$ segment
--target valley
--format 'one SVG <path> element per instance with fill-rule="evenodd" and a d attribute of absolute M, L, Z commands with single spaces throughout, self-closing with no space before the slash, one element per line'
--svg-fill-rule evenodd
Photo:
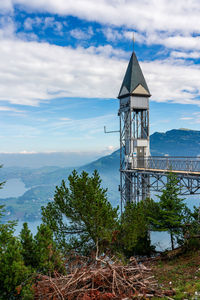
<path fill-rule="evenodd" d="M 8 181 L 9 187 L 12 191 L 12 196 L 5 196 L 3 189 L 0 192 L 0 203 L 5 205 L 6 211 L 4 218 L 4 221 L 19 219 L 18 220 L 31 222 L 40 220 L 41 216 L 40 207 L 45 206 L 48 202 L 53 200 L 54 193 L 57 185 L 59 186 L 63 178 L 66 182 L 69 175 L 74 168 L 51 166 L 46 166 L 41 168 L 15 167 L 3 167 L 0 171 L 0 181 Z M 155 133 L 150 136 L 151 151 L 152 155 L 163 155 L 167 154 L 171 156 L 179 155 L 180 156 L 184 156 L 187 152 L 187 156 L 198 156 L 200 152 L 199 148 L 200 142 L 200 131 L 195 131 L 182 129 L 178 130 L 174 129 L 165 133 Z M 118 191 L 119 179 L 119 164 L 120 156 L 119 149 L 111 154 L 100 158 L 88 164 L 75 168 L 79 172 L 85 171 L 91 174 L 96 168 L 101 176 L 103 187 L 108 189 L 108 198 L 111 203 L 115 207 L 120 204 L 120 196 Z M 198 205 L 198 195 L 194 196 L 193 195 L 189 205 L 191 208 L 193 204 Z M 18 187 L 21 183 L 24 184 L 24 192 L 20 195 L 17 194 Z M 18 181 L 13 183 L 13 179 Z"/>

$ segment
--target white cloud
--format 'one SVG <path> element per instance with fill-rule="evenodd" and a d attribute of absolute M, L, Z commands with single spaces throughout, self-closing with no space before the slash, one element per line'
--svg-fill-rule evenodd
<path fill-rule="evenodd" d="M 174 36 L 166 38 L 162 41 L 159 42 L 170 48 L 183 49 L 194 49 L 199 50 L 200 48 L 200 36 L 192 37 L 194 36 L 182 36 L 178 35 Z"/>
<path fill-rule="evenodd" d="M 34 20 L 33 19 L 28 17 L 24 22 L 24 26 L 25 30 L 32 30 L 33 28 Z"/>
<path fill-rule="evenodd" d="M 90 27 L 86 30 L 85 31 L 77 28 L 72 30 L 69 32 L 71 36 L 75 38 L 75 39 L 84 40 L 90 39 L 93 35 L 94 34 L 92 28 Z"/>
<path fill-rule="evenodd" d="M 95 53 L 95 49 L 82 49 L 84 48 L 73 49 L 69 47 L 61 47 L 45 43 L 27 42 L 16 39 L 11 40 L 1 39 L 0 56 L 0 100 L 7 100 L 13 103 L 31 105 L 36 105 L 41 101 L 57 97 L 116 97 L 119 88 L 120 78 L 122 75 L 124 62 L 114 57 L 110 58 L 105 55 Z"/>
<path fill-rule="evenodd" d="M 96 47 L 92 46 L 87 49 L 87 52 L 92 54 L 95 55 L 100 55 L 108 57 L 112 57 L 113 56 L 119 58 L 124 58 L 129 59 L 131 52 L 124 52 L 126 51 L 119 49 L 121 48 L 114 48 L 110 45 L 106 45 L 104 46 L 100 46 Z"/>
<path fill-rule="evenodd" d="M 116 149 L 115 146 L 111 145 L 106 148 L 111 152 L 112 152 Z"/>
<path fill-rule="evenodd" d="M 170 54 L 171 57 L 178 58 L 182 58 L 186 59 L 184 58 L 199 59 L 200 57 L 200 52 L 195 51 L 189 52 L 174 51 L 173 50 Z"/>
<path fill-rule="evenodd" d="M 44 20 L 44 28 L 53 27 L 54 26 L 55 18 L 53 17 L 46 17 Z"/>
<path fill-rule="evenodd" d="M 147 43 L 147 39 L 145 35 L 132 30 L 125 30 L 115 29 L 111 27 L 106 27 L 102 29 L 102 31 L 108 41 L 110 41 L 114 42 L 120 40 L 133 40 L 133 39 L 138 43 Z"/>
<path fill-rule="evenodd" d="M 200 92 L 200 71 L 198 65 L 187 64 L 183 61 L 178 62 L 175 60 L 168 60 L 162 61 L 156 60 L 158 61 L 146 62 L 141 64 L 143 68 L 145 76 L 149 86 L 152 95 L 152 99 L 159 102 L 169 101 L 170 100 L 177 103 L 194 104 L 200 105 L 200 101 L 197 97 Z"/>
<path fill-rule="evenodd" d="M 71 15 L 89 21 L 95 21 L 105 25 L 104 33 L 109 41 L 114 41 L 125 38 L 132 39 L 132 31 L 135 30 L 135 38 L 138 43 L 155 44 L 160 44 L 170 48 L 183 49 L 200 49 L 200 39 L 198 35 L 200 35 L 200 4 L 199 0 L 177 0 L 175 4 L 173 0 L 148 0 L 150 1 L 142 0 L 139 1 L 135 0 L 99 0 L 97 4 L 94 0 L 67 0 L 69 1 L 61 0 L 56 1 L 52 0 L 10 0 L 7 5 L 4 1 L 0 5 L 0 9 L 6 6 L 12 10 L 15 4 L 20 4 L 29 11 L 33 11 L 56 14 L 64 16 Z M 60 34 L 62 34 L 63 24 L 55 20 L 54 17 L 46 17 L 46 23 Z M 91 31 L 86 32 L 80 29 L 75 29 L 71 31 L 71 35 L 78 39 L 89 39 L 92 35 Z M 30 19 L 25 22 L 25 26 L 29 31 L 33 25 Z M 121 31 L 112 27 L 123 27 Z"/>
<path fill-rule="evenodd" d="M 184 35 L 170 33 L 170 31 L 159 32 L 158 30 L 148 32 L 149 30 L 148 28 L 144 29 L 147 31 L 143 32 L 139 32 L 128 30 L 115 29 L 110 27 L 107 27 L 102 30 L 108 41 L 115 42 L 115 41 L 124 40 L 126 39 L 133 40 L 133 33 L 134 35 L 134 39 L 137 43 L 150 45 L 154 44 L 158 44 L 163 45 L 168 48 L 177 49 L 191 50 L 197 49 L 195 50 L 200 50 L 200 36 Z M 197 52 L 193 53 L 194 57 L 191 52 L 191 56 L 186 56 L 185 54 L 185 58 L 196 58 Z M 174 57 L 178 57 L 179 53 L 174 51 L 173 54 Z"/>
<path fill-rule="evenodd" d="M 114 49 L 110 46 L 91 47 L 87 49 L 79 48 L 75 49 L 51 45 L 47 43 L 29 42 L 16 39 L 11 40 L 1 39 L 0 56 L 0 100 L 6 100 L 17 104 L 36 105 L 40 102 L 57 97 L 81 97 L 116 98 L 127 66 L 128 61 L 123 59 L 126 54 L 118 49 Z M 198 65 L 187 64 L 182 61 L 177 62 L 175 59 L 163 60 L 158 61 L 146 62 L 141 63 L 143 71 L 155 101 L 167 101 L 169 100 L 180 103 L 187 103 L 200 104 L 200 100 L 194 98 L 200 93 L 200 71 Z"/>
<path fill-rule="evenodd" d="M 83 97 L 114 98 L 117 96 L 127 65 L 127 53 L 119 49 L 115 49 L 109 46 L 90 47 L 86 49 L 81 48 L 73 49 L 69 47 L 62 47 L 42 42 L 30 41 L 26 41 L 27 37 L 24 37 L 24 41 L 16 37 L 15 32 L 15 26 L 9 16 L 1 19 L 0 40 L 1 44 L 0 51 L 0 100 L 6 100 L 15 104 L 38 105 L 39 102 L 54 98 L 63 97 Z M 200 104 L 200 100 L 196 98 L 200 91 L 200 71 L 198 65 L 190 63 L 185 63 L 183 60 L 177 59 L 178 55 L 173 52 L 172 57 L 164 61 L 160 60 L 149 62 L 144 62 L 141 64 L 151 92 L 155 101 L 172 101 L 180 103 L 187 103 Z M 150 41 L 154 41 L 155 37 L 153 34 Z M 182 52 L 181 56 L 188 56 Z M 193 55 L 191 51 L 189 55 Z"/>
<path fill-rule="evenodd" d="M 72 119 L 65 117 L 61 118 L 58 120 L 65 121 L 70 121 Z"/>
<path fill-rule="evenodd" d="M 139 1 L 135 0 L 99 0 L 97 4 L 94 0 L 75 0 L 77 1 L 69 0 L 56 0 L 58 1 L 50 0 L 12 0 L 12 4 L 21 4 L 29 10 L 45 12 L 49 12 L 54 14 L 67 15 L 71 15 L 91 21 L 96 21 L 105 24 L 112 24 L 118 26 L 122 26 L 124 25 L 130 28 L 149 32 L 157 30 L 175 32 L 179 31 L 190 32 L 200 32 L 200 5 L 199 0 L 187 0 L 189 1 L 177 0 L 175 3 L 174 0 L 148 0 L 150 1 L 142 0 Z"/>
<path fill-rule="evenodd" d="M 31 32 L 32 33 L 20 32 L 18 33 L 17 34 L 17 38 L 18 38 L 25 41 L 36 41 L 38 40 L 38 36 L 35 34 Z"/>
<path fill-rule="evenodd" d="M 79 29 L 74 29 L 70 31 L 70 35 L 75 38 L 78 39 L 88 39 L 88 35 L 83 31 Z"/>
<path fill-rule="evenodd" d="M 52 28 L 56 33 L 63 34 L 62 29 L 63 31 L 63 25 L 67 26 L 66 25 L 66 22 L 62 22 L 56 21 L 54 17 L 37 17 L 31 18 L 29 17 L 25 19 L 24 24 L 24 29 L 28 31 L 34 30 L 32 29 L 35 27 L 40 27 L 40 30 L 44 30 L 43 31 L 49 28 Z"/>
<path fill-rule="evenodd" d="M 13 21 L 12 17 L 8 16 L 2 16 L 0 19 L 0 39 L 13 39 L 15 34 L 16 28 L 16 26 L 14 22 Z"/>
<path fill-rule="evenodd" d="M 145 35 L 134 31 L 124 31 L 123 33 L 124 37 L 130 40 L 133 40 L 134 38 L 134 42 L 140 43 L 142 44 L 146 43 L 146 37 L 144 36 Z"/>
<path fill-rule="evenodd" d="M 27 30 L 32 30 L 34 26 L 39 26 L 41 25 L 43 21 L 42 18 L 38 17 L 32 18 L 29 17 L 25 19 L 24 24 L 24 28 Z"/>
<path fill-rule="evenodd" d="M 193 112 L 192 114 L 188 116 L 184 116 L 179 119 L 181 120 L 188 121 L 190 125 L 191 124 L 199 124 L 200 122 L 200 112 Z"/>
<path fill-rule="evenodd" d="M 12 0 L 1 0 L 0 3 L 0 11 L 1 13 L 5 13 L 12 12 L 13 10 L 13 4 Z"/>
<path fill-rule="evenodd" d="M 22 151 L 20 151 L 19 154 L 36 154 L 38 152 L 34 151 L 30 151 L 24 150 Z"/>
<path fill-rule="evenodd" d="M 191 117 L 181 117 L 180 120 L 193 120 L 195 118 Z"/>
<path fill-rule="evenodd" d="M 62 22 L 56 21 L 54 17 L 46 17 L 45 19 L 44 17 L 43 24 L 44 22 L 43 28 L 44 30 L 48 28 L 53 28 L 55 32 L 56 31 L 57 33 L 64 34 L 62 33 L 63 27 L 63 26 Z"/>
<path fill-rule="evenodd" d="M 0 106 L 0 111 L 11 112 L 20 113 L 20 114 L 25 112 L 23 111 L 12 107 L 4 106 Z"/>
<path fill-rule="evenodd" d="M 108 41 L 112 41 L 113 42 L 117 40 L 122 40 L 124 37 L 123 33 L 120 31 L 119 30 L 108 27 L 107 27 L 102 30 L 102 31 Z"/>

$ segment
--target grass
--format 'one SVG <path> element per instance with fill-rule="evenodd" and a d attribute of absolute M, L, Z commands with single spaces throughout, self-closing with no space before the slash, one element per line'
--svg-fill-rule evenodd
<path fill-rule="evenodd" d="M 166 289 L 167 290 L 171 289 L 175 290 L 176 294 L 171 299 L 181 300 L 182 299 L 200 299 L 200 250 L 194 250 L 196 251 L 191 251 L 173 258 L 165 260 L 159 261 L 154 262 L 151 266 L 155 277 L 158 281 L 162 289 Z M 167 299 L 166 297 L 162 299 Z"/>

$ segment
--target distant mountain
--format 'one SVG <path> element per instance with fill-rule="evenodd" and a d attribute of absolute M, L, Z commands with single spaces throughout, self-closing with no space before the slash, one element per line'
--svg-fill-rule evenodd
<path fill-rule="evenodd" d="M 119 169 L 120 155 L 120 151 L 118 150 L 111 154 L 100 158 L 97 160 L 93 162 L 78 168 L 78 170 L 85 170 L 85 171 L 90 173 L 91 172 L 95 169 L 96 169 L 101 173 L 113 173 L 113 170 L 117 170 Z"/>
<path fill-rule="evenodd" d="M 152 156 L 162 156 L 166 154 L 170 156 L 196 156 L 200 155 L 200 131 L 196 131 L 187 129 L 174 129 L 164 133 L 156 132 L 150 136 L 150 150 Z M 89 172 L 96 169 L 100 172 L 112 172 L 119 169 L 120 151 L 118 150 L 111 154 L 103 157 L 78 169 L 83 169 Z"/>
<path fill-rule="evenodd" d="M 150 136 L 150 143 L 151 155 L 155 156 L 156 155 L 162 155 L 167 154 L 170 156 L 196 156 L 200 155 L 200 131 L 196 131 L 187 129 L 175 129 L 162 133 L 156 132 Z"/>
<path fill-rule="evenodd" d="M 68 176 L 72 172 L 73 168 L 52 167 L 45 167 L 37 169 L 11 167 L 7 168 L 2 168 L 0 171 L 0 182 L 6 180 L 17 178 L 24 182 L 24 183 L 29 190 L 19 197 L 13 198 L 0 199 L 0 204 L 6 204 L 7 210 L 7 215 L 9 219 L 18 218 L 26 220 L 34 220 L 40 218 L 40 206 L 43 205 L 52 200 L 56 185 L 60 185 L 62 179 L 67 180 Z M 196 131 L 183 129 L 175 130 L 176 129 L 161 133 L 157 132 L 151 135 L 150 140 L 151 155 L 158 156 L 167 154 L 171 156 L 196 156 L 200 154 L 200 131 Z M 108 198 L 114 207 L 120 203 L 118 190 L 119 180 L 119 169 L 120 151 L 118 150 L 111 154 L 100 158 L 83 166 L 74 168 L 79 172 L 85 171 L 91 174 L 96 169 L 97 169 L 102 179 L 102 183 L 105 188 L 108 188 Z"/>

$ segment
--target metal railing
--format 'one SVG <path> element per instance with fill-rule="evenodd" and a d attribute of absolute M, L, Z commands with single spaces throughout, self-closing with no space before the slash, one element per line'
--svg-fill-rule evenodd
<path fill-rule="evenodd" d="M 200 172 L 200 158 L 196 157 L 182 157 L 162 156 L 151 156 L 144 158 L 132 157 L 132 168 L 135 169 L 140 169 L 161 170 L 168 171 L 170 170 L 174 171 L 189 172 Z"/>

